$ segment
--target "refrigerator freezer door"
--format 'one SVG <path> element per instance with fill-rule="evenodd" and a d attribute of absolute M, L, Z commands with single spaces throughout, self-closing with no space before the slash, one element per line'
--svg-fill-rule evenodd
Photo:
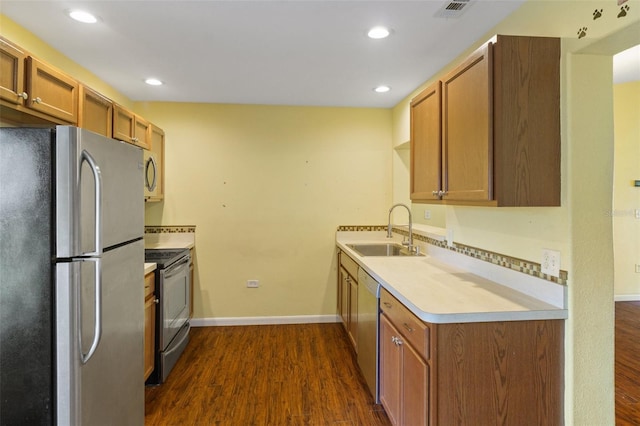
<path fill-rule="evenodd" d="M 142 237 L 144 231 L 143 164 L 143 154 L 140 148 L 78 128 L 59 125 L 56 129 L 56 176 L 57 258 L 68 258 L 99 255 L 100 250 Z M 102 235 L 101 247 L 96 247 L 96 235 Z M 101 205 L 101 214 L 96 214 L 96 205 Z M 97 234 L 95 228 L 101 224 L 101 232 Z M 101 182 L 101 189 L 97 192 L 98 182 Z M 96 202 L 98 193 L 100 200 Z"/>
<path fill-rule="evenodd" d="M 93 355 L 84 365 L 81 361 L 81 351 L 86 353 L 91 343 L 95 327 L 94 316 L 95 296 L 94 273 L 97 262 L 89 259 L 57 264 L 56 301 L 58 308 L 56 314 L 57 351 L 58 424 L 107 425 L 123 425 L 140 426 L 144 424 L 144 376 L 143 369 L 144 315 L 143 308 L 144 244 L 142 239 L 104 253 L 102 258 L 101 339 Z"/>
<path fill-rule="evenodd" d="M 51 260 L 52 232 L 51 213 L 53 200 L 51 194 L 51 131 L 47 129 L 30 129 L 4 128 L 0 131 L 0 424 L 15 425 L 37 424 L 42 425 L 53 424 L 53 382 L 51 372 L 53 367 L 52 268 Z"/>

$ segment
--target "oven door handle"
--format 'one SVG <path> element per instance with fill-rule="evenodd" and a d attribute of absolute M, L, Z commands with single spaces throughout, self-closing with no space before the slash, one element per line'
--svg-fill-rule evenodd
<path fill-rule="evenodd" d="M 166 279 L 170 278 L 178 273 L 179 273 L 179 269 L 184 265 L 188 264 L 190 262 L 190 258 L 191 257 L 187 256 L 172 265 L 164 271 L 164 278 Z"/>

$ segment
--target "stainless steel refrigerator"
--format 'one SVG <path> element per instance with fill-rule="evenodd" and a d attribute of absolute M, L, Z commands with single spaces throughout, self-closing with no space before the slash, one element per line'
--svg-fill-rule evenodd
<path fill-rule="evenodd" d="M 73 127 L 59 126 L 54 129 L 0 128 L 0 425 L 144 425 L 143 343 L 144 339 L 144 249 L 143 154 L 140 148 Z"/>

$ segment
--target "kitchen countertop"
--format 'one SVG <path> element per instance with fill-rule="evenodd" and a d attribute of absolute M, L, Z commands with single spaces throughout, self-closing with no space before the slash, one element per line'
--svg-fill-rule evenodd
<path fill-rule="evenodd" d="M 145 275 L 156 270 L 157 266 L 156 263 L 151 263 L 145 262 L 144 265 L 144 273 Z"/>
<path fill-rule="evenodd" d="M 144 234 L 145 249 L 163 249 L 184 248 L 191 249 L 195 247 L 195 233 L 161 233 L 157 234 Z"/>
<path fill-rule="evenodd" d="M 559 319 L 567 319 L 566 298 L 566 288 L 558 284 L 473 258 L 425 243 L 419 242 L 424 256 L 384 257 L 359 255 L 346 245 L 356 243 L 389 243 L 385 231 L 339 231 L 336 235 L 336 245 L 353 259 L 388 291 L 404 304 L 417 316 L 425 322 L 442 323 Z M 401 242 L 403 237 L 395 235 L 392 241 Z"/>

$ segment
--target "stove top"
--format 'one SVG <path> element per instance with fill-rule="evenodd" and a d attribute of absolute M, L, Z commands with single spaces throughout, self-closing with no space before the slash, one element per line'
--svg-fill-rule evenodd
<path fill-rule="evenodd" d="M 145 249 L 145 262 L 156 263 L 158 268 L 162 269 L 167 267 L 174 263 L 186 255 L 189 255 L 189 249 Z"/>

